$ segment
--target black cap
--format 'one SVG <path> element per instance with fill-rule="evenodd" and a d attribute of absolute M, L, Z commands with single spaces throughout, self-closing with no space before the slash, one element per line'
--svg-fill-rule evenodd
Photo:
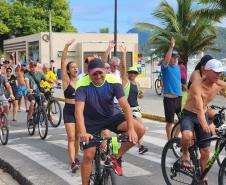
<path fill-rule="evenodd" d="M 37 62 L 33 60 L 30 60 L 29 64 L 32 65 L 37 65 Z"/>
<path fill-rule="evenodd" d="M 96 59 L 92 59 L 94 60 L 88 64 L 88 72 L 92 74 L 97 71 L 105 72 L 103 71 L 105 71 L 105 67 L 104 63 L 101 59 L 97 58 L 94 58 Z"/>
<path fill-rule="evenodd" d="M 7 60 L 5 60 L 4 59 L 3 64 L 9 64 L 11 62 Z"/>

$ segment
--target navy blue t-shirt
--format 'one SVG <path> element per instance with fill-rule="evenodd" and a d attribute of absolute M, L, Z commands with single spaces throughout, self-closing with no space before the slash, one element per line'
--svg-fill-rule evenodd
<path fill-rule="evenodd" d="M 89 125 L 102 124 L 106 121 L 117 115 L 122 113 L 120 109 L 116 106 L 115 107 L 114 98 L 115 96 L 118 100 L 119 99 L 124 96 L 124 93 L 123 88 L 118 79 L 112 75 L 108 74 L 107 73 L 104 84 L 100 86 L 95 86 L 91 81 L 88 75 L 84 77 L 81 78 L 77 83 L 75 95 L 75 100 L 78 102 L 85 102 L 84 113 L 84 115 L 85 125 Z"/>

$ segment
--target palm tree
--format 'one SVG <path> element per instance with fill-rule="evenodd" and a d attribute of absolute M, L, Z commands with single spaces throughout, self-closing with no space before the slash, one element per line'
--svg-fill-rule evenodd
<path fill-rule="evenodd" d="M 216 20 L 216 21 L 220 22 L 220 20 L 221 18 L 226 16 L 226 1 L 224 0 L 199 0 L 205 7 L 197 11 L 197 13 L 200 17 L 201 16 Z"/>
<path fill-rule="evenodd" d="M 162 1 L 158 9 L 154 12 L 154 16 L 161 20 L 162 26 L 158 26 L 148 23 L 137 23 L 137 28 L 144 30 L 154 31 L 154 35 L 150 39 L 151 45 L 152 43 L 155 49 L 155 53 L 159 56 L 163 56 L 167 51 L 169 46 L 170 40 L 170 36 L 172 33 L 175 38 L 176 42 L 176 49 L 181 53 L 181 58 L 187 67 L 188 57 L 194 55 L 208 48 L 209 49 L 214 42 L 213 42 L 216 37 L 216 28 L 212 25 L 212 21 L 201 16 L 197 16 L 195 10 L 192 9 L 192 0 L 177 0 L 178 6 L 176 12 L 166 1 Z"/>

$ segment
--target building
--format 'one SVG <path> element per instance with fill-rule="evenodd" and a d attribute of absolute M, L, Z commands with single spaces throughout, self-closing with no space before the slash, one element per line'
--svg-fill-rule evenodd
<path fill-rule="evenodd" d="M 104 33 L 66 33 L 62 32 L 58 33 L 56 32 L 52 33 L 51 48 L 49 41 L 49 32 L 43 32 L 39 33 L 21 37 L 5 40 L 3 46 L 5 59 L 9 58 L 11 52 L 16 52 L 16 61 L 22 63 L 27 63 L 31 60 L 35 60 L 41 63 L 48 63 L 51 59 L 54 60 L 53 66 L 57 69 L 60 69 L 60 64 L 62 53 L 65 43 L 72 39 L 76 39 L 75 43 L 70 47 L 67 56 L 69 61 L 73 60 L 77 62 L 80 70 L 83 70 L 83 62 L 87 56 L 94 56 L 92 55 L 102 56 L 108 45 L 108 42 L 114 38 L 114 34 Z M 137 58 L 138 50 L 138 34 L 118 34 L 118 44 L 124 42 L 127 48 L 127 62 L 128 66 L 131 66 Z M 110 58 L 113 54 L 113 50 L 110 56 Z M 119 52 L 118 54 L 119 58 L 121 55 Z"/>

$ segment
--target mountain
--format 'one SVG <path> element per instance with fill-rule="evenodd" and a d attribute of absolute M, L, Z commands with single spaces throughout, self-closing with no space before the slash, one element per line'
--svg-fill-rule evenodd
<path fill-rule="evenodd" d="M 217 27 L 217 36 L 215 40 L 215 45 L 213 46 L 220 50 L 221 51 L 217 51 L 209 50 L 205 51 L 205 53 L 211 55 L 215 58 L 220 59 L 226 58 L 226 28 L 222 27 Z M 141 31 L 136 28 L 133 28 L 129 30 L 128 33 L 138 33 L 138 43 L 140 50 L 140 52 L 144 54 L 144 55 L 148 55 L 150 54 L 150 50 L 152 46 L 151 45 L 148 41 L 149 39 L 153 34 L 152 32 L 146 31 Z"/>

